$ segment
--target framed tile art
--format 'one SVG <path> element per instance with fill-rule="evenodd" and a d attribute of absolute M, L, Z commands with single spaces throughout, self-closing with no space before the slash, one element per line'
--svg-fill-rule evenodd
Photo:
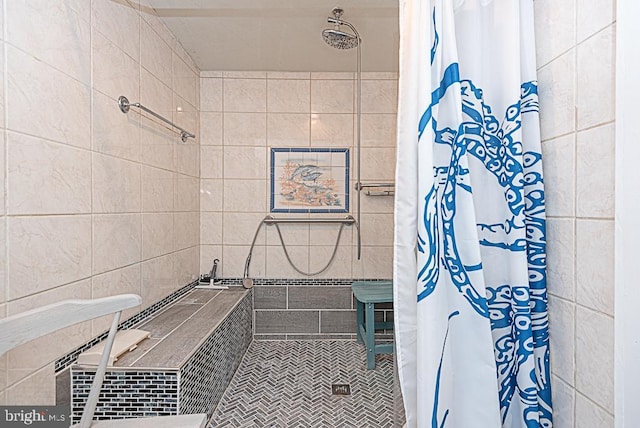
<path fill-rule="evenodd" d="M 284 213 L 347 213 L 349 209 L 349 149 L 343 148 L 272 148 L 270 155 L 270 211 Z"/>

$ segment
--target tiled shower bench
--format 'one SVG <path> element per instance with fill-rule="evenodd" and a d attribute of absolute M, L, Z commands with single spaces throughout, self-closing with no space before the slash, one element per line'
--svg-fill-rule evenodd
<path fill-rule="evenodd" d="M 151 333 L 151 337 L 141 342 L 136 349 L 125 354 L 107 371 L 95 415 L 95 419 L 109 419 L 197 413 L 212 414 L 252 340 L 252 292 L 237 286 L 222 291 L 195 289 L 137 328 Z M 71 409 L 74 422 L 78 421 L 88 394 L 95 369 L 76 364 L 71 367 Z"/>

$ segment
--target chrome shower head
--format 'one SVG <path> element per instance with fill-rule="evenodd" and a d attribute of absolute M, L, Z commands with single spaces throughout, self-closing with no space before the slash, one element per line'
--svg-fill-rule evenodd
<path fill-rule="evenodd" d="M 350 49 L 358 46 L 358 38 L 351 34 L 337 30 L 331 29 L 327 29 L 322 32 L 323 38 L 327 44 L 334 48 L 341 49 Z"/>
<path fill-rule="evenodd" d="M 326 22 L 334 24 L 336 25 L 333 29 L 325 29 L 322 33 L 324 41 L 330 46 L 339 49 L 350 49 L 358 46 L 360 41 L 359 35 L 353 26 L 349 23 L 340 19 L 344 11 L 340 8 L 334 8 L 332 11 L 333 17 L 328 17 Z M 351 29 L 356 34 L 351 34 L 340 30 L 340 26 L 345 25 Z"/>

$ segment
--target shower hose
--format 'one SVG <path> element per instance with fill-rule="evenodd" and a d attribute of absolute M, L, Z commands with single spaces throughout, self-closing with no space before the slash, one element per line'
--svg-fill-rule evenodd
<path fill-rule="evenodd" d="M 316 272 L 306 272 L 297 267 L 293 261 L 287 249 L 278 223 L 272 223 L 276 228 L 280 242 L 287 260 L 293 269 L 300 274 L 306 276 L 313 276 L 318 275 L 327 270 L 334 260 L 336 255 L 340 240 L 345 224 L 341 223 L 334 246 L 333 251 L 329 260 L 326 265 Z M 256 230 L 245 265 L 244 276 L 245 279 L 249 278 L 249 267 L 253 249 L 259 232 L 265 221 L 261 221 Z M 359 233 L 359 226 L 357 222 L 355 222 L 356 227 Z"/>
<path fill-rule="evenodd" d="M 342 232 L 344 228 L 344 223 L 341 223 L 336 240 L 332 254 L 327 264 L 321 269 L 316 272 L 305 272 L 300 269 L 295 265 L 290 256 L 285 245 L 280 228 L 278 223 L 274 223 L 279 237 L 280 242 L 287 260 L 293 269 L 297 272 L 305 276 L 313 276 L 318 275 L 322 273 L 327 270 L 335 258 L 337 251 Z"/>

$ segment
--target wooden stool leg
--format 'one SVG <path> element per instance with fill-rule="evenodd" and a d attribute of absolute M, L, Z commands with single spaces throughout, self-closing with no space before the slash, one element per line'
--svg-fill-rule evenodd
<path fill-rule="evenodd" d="M 365 335 L 366 335 L 365 340 L 367 355 L 367 370 L 375 369 L 375 343 L 374 310 L 374 303 L 367 303 L 366 305 L 365 324 L 366 322 Z"/>
<path fill-rule="evenodd" d="M 356 326 L 357 332 L 357 343 L 363 344 L 364 338 L 362 336 L 362 331 L 365 327 L 364 322 L 364 303 L 363 303 L 356 299 L 356 312 L 357 322 Z"/>

